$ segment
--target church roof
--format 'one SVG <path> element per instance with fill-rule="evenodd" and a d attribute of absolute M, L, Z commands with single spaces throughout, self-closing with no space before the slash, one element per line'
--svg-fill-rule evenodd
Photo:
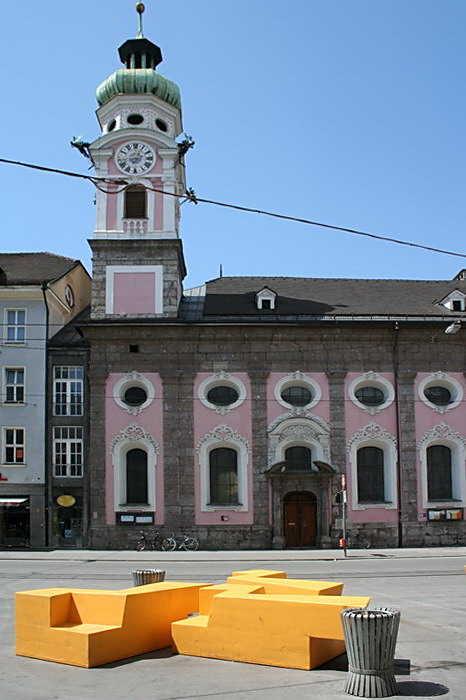
<path fill-rule="evenodd" d="M 189 290 L 185 297 L 183 312 L 187 318 L 202 320 L 236 320 L 272 322 L 276 320 L 313 320 L 325 317 L 341 319 L 345 318 L 364 317 L 375 320 L 379 317 L 408 317 L 412 316 L 429 318 L 464 315 L 446 308 L 439 304 L 448 294 L 457 289 L 466 293 L 466 280 L 395 280 L 279 277 L 222 277 L 210 281 L 197 290 Z M 272 288 L 277 295 L 274 309 L 257 309 L 256 294 L 265 287 Z"/>

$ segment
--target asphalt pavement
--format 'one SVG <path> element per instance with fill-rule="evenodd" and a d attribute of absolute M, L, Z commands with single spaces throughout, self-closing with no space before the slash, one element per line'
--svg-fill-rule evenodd
<path fill-rule="evenodd" d="M 343 693 L 347 664 L 345 654 L 312 672 L 176 655 L 166 649 L 92 669 L 84 669 L 16 656 L 14 652 L 14 592 L 55 586 L 76 588 L 119 589 L 131 586 L 131 571 L 137 568 L 156 567 L 165 569 L 167 580 L 219 583 L 234 570 L 254 568 L 272 568 L 286 570 L 289 577 L 343 581 L 346 595 L 370 595 L 372 605 L 385 605 L 399 609 L 402 615 L 395 664 L 399 696 L 410 698 L 442 696 L 449 699 L 462 700 L 466 699 L 466 575 L 466 546 L 457 548 L 349 550 L 346 557 L 341 550 L 292 550 L 165 552 L 70 550 L 38 551 L 0 551 L 0 659 L 0 699 L 5 700 L 84 700 L 91 694 L 95 700 L 142 698 L 158 700 L 185 700 L 193 698 L 240 700 L 323 698 L 330 700 L 351 697 Z"/>

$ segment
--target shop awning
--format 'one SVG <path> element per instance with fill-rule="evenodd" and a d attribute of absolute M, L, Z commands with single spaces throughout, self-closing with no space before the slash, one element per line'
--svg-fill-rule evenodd
<path fill-rule="evenodd" d="M 0 500 L 0 506 L 14 506 L 19 505 L 27 501 L 29 499 L 26 497 L 1 497 Z"/>

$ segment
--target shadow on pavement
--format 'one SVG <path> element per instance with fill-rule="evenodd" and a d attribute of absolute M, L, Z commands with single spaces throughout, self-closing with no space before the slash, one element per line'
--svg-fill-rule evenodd
<path fill-rule="evenodd" d="M 424 697 L 434 697 L 447 694 L 449 692 L 449 688 L 441 684 L 431 682 L 419 681 L 403 681 L 397 683 L 398 692 L 398 696 Z"/>

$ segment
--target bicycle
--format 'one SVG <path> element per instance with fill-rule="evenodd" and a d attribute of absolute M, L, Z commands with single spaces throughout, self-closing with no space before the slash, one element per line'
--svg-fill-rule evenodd
<path fill-rule="evenodd" d="M 366 549 L 370 548 L 371 544 L 370 538 L 366 535 L 359 533 L 353 534 L 347 534 L 346 542 L 347 548 L 358 549 Z"/>
<path fill-rule="evenodd" d="M 167 547 L 167 551 L 174 551 L 175 549 L 189 551 L 196 551 L 199 546 L 198 540 L 194 537 L 178 533 L 179 534 L 172 533 L 171 537 L 167 538 L 169 542 L 169 546 Z"/>
<path fill-rule="evenodd" d="M 147 549 L 154 550 L 171 551 L 170 538 L 162 538 L 158 531 L 155 532 L 152 537 L 149 537 L 148 533 L 140 530 L 140 537 L 136 543 L 135 547 L 136 551 L 143 551 Z"/>

